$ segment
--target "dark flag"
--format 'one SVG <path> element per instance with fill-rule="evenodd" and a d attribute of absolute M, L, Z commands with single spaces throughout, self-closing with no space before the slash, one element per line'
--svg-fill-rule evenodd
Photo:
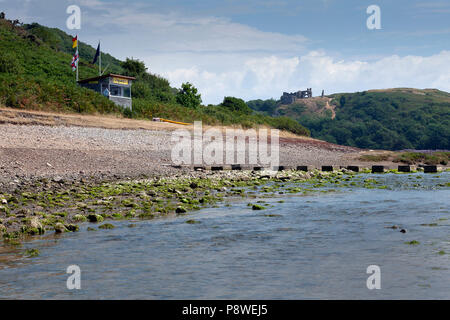
<path fill-rule="evenodd" d="M 94 57 L 94 59 L 92 63 L 93 64 L 95 64 L 100 54 L 100 43 L 99 41 L 98 47 L 96 53 Z"/>

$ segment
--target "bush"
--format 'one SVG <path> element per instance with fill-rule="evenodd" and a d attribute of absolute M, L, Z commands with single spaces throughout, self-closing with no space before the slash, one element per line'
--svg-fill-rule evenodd
<path fill-rule="evenodd" d="M 186 107 L 191 108 L 195 108 L 199 107 L 202 101 L 201 96 L 198 92 L 197 88 L 196 88 L 191 84 L 188 82 L 182 84 L 182 90 L 177 93 L 176 97 L 176 101 L 180 104 Z"/>
<path fill-rule="evenodd" d="M 125 75 L 134 77 L 138 77 L 145 73 L 147 69 L 144 62 L 138 60 L 126 58 L 126 61 L 121 63 L 121 67 L 123 68 Z"/>
<path fill-rule="evenodd" d="M 221 105 L 223 107 L 232 112 L 235 112 L 249 115 L 253 113 L 253 110 L 241 99 L 233 97 L 224 97 L 224 99 Z"/>
<path fill-rule="evenodd" d="M 286 117 L 278 117 L 273 119 L 268 122 L 271 123 L 273 127 L 277 128 L 277 129 L 289 131 L 299 135 L 309 136 L 310 134 L 309 130 L 304 127 L 296 121 L 290 118 Z"/>
<path fill-rule="evenodd" d="M 24 71 L 23 70 L 18 59 L 17 59 L 15 55 L 10 52 L 4 52 L 0 51 L 0 73 L 3 73 L 18 74 Z"/>

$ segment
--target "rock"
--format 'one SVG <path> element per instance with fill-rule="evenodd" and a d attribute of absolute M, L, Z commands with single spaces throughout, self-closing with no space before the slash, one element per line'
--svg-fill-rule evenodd
<path fill-rule="evenodd" d="M 168 192 L 174 193 L 178 195 L 181 195 L 182 193 L 181 191 L 174 188 L 170 188 L 172 189 L 168 189 Z"/>
<path fill-rule="evenodd" d="M 266 209 L 265 207 L 257 204 L 255 204 L 252 206 L 252 210 L 262 210 Z"/>
<path fill-rule="evenodd" d="M 32 249 L 27 249 L 26 252 L 25 252 L 28 257 L 35 257 L 39 255 L 40 254 L 39 249 L 34 248 Z"/>
<path fill-rule="evenodd" d="M 87 221 L 87 220 L 86 216 L 79 214 L 75 214 L 77 215 L 73 216 L 73 220 L 79 222 L 83 222 Z"/>
<path fill-rule="evenodd" d="M 3 224 L 0 224 L 0 234 L 6 232 L 7 229 L 6 228 Z"/>
<path fill-rule="evenodd" d="M 69 224 L 65 225 L 66 229 L 72 232 L 80 231 L 79 230 L 79 226 L 74 224 Z"/>
<path fill-rule="evenodd" d="M 195 189 L 198 187 L 198 184 L 194 182 L 193 181 L 190 185 L 190 188 Z"/>
<path fill-rule="evenodd" d="M 5 199 L 1 199 L 1 203 L 3 204 L 7 204 L 9 202 Z"/>
<path fill-rule="evenodd" d="M 148 197 L 148 195 L 145 191 L 141 191 L 138 195 L 139 195 L 139 197 L 144 199 Z"/>
<path fill-rule="evenodd" d="M 185 208 L 181 207 L 177 207 L 176 211 L 174 212 L 179 213 L 186 213 L 187 211 Z"/>
<path fill-rule="evenodd" d="M 406 233 L 407 231 L 407 229 L 401 229 L 400 232 L 402 233 Z"/>
<path fill-rule="evenodd" d="M 99 226 L 98 228 L 101 229 L 114 229 L 115 227 L 115 226 L 109 223 L 105 223 L 105 224 Z"/>
<path fill-rule="evenodd" d="M 61 183 L 64 182 L 63 178 L 59 176 L 57 176 L 53 178 L 53 181 L 57 183 Z"/>
<path fill-rule="evenodd" d="M 91 222 L 101 222 L 105 219 L 100 215 L 96 214 L 91 214 L 87 216 L 87 219 Z"/>
<path fill-rule="evenodd" d="M 41 223 L 40 223 L 38 218 L 36 217 L 34 217 L 30 219 L 27 224 L 29 226 L 32 228 L 36 228 L 41 229 L 43 228 Z"/>
<path fill-rule="evenodd" d="M 399 228 L 399 226 L 395 225 L 391 226 L 385 228 L 394 229 L 395 230 Z"/>
<path fill-rule="evenodd" d="M 16 214 L 16 215 L 18 218 L 22 218 L 27 216 L 30 215 L 30 211 L 27 209 L 20 209 Z"/>
<path fill-rule="evenodd" d="M 58 222 L 59 223 L 56 223 L 54 228 L 56 233 L 61 233 L 66 232 L 68 231 L 64 225 L 62 223 Z"/>

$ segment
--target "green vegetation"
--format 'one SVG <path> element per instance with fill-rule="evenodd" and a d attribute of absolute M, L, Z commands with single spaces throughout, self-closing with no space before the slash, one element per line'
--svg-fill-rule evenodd
<path fill-rule="evenodd" d="M 35 34 L 42 34 L 44 38 L 49 39 L 52 30 L 44 27 L 38 28 L 34 25 L 21 27 L 12 25 L 9 21 L 0 18 L 0 102 L 8 107 L 67 112 L 100 113 L 120 112 L 120 108 L 102 96 L 86 89 L 81 88 L 75 84 L 75 77 L 70 67 L 71 55 L 62 51 L 63 44 L 59 43 L 55 32 L 51 45 L 45 43 L 42 39 L 38 38 Z M 96 75 L 96 69 L 84 62 L 80 62 L 80 77 L 90 77 Z M 71 41 L 70 36 L 66 35 Z"/>
<path fill-rule="evenodd" d="M 119 60 L 108 54 L 102 53 L 102 65 L 107 68 L 104 73 L 116 73 L 137 77 L 132 86 L 133 106 L 132 110 L 120 108 L 99 93 L 78 86 L 75 82 L 75 73 L 69 68 L 74 50 L 72 46 L 72 36 L 58 29 L 45 27 L 36 23 L 22 25 L 0 18 L 0 104 L 8 107 L 50 111 L 106 114 L 111 113 L 138 119 L 151 119 L 155 117 L 167 118 L 175 121 L 190 122 L 197 120 L 210 125 L 235 125 L 245 128 L 267 126 L 303 135 L 309 135 L 309 131 L 294 120 L 287 118 L 275 118 L 254 113 L 241 99 L 227 97 L 221 105 L 201 106 L 201 97 L 194 85 L 187 83 L 183 84 L 181 89 L 172 88 L 168 80 L 151 73 L 142 61 L 134 59 Z M 98 76 L 98 67 L 91 64 L 96 51 L 93 47 L 79 41 L 79 52 L 80 56 L 79 73 L 80 79 Z"/>
<path fill-rule="evenodd" d="M 339 144 L 363 148 L 392 150 L 413 149 L 423 150 L 428 149 L 439 150 L 450 150 L 450 93 L 432 89 L 395 89 L 336 94 L 329 96 L 331 98 L 330 105 L 334 106 L 336 117 L 332 119 L 330 110 L 324 108 L 324 102 L 322 98 L 305 99 L 290 105 L 284 106 L 272 99 L 264 101 L 260 100 L 249 101 L 248 105 L 254 110 L 263 114 L 275 116 L 284 115 L 296 120 L 310 130 L 312 137 Z"/>
<path fill-rule="evenodd" d="M 372 155 L 364 155 L 360 157 L 361 162 L 362 161 L 375 162 L 386 161 L 390 159 L 390 155 L 386 154 L 376 154 Z"/>
<path fill-rule="evenodd" d="M 178 103 L 185 107 L 190 108 L 196 109 L 200 106 L 202 101 L 201 96 L 198 92 L 197 88 L 195 88 L 192 84 L 188 83 L 184 83 L 183 82 L 181 91 L 177 92 L 176 99 Z"/>
<path fill-rule="evenodd" d="M 198 221 L 195 220 L 191 219 L 189 219 L 191 220 L 187 220 L 186 223 L 189 224 L 198 224 L 202 222 Z"/>
<path fill-rule="evenodd" d="M 248 101 L 247 103 L 250 108 L 256 111 L 264 113 L 267 115 L 273 115 L 279 102 L 273 99 L 267 100 L 263 100 L 259 99 L 257 100 Z"/>
<path fill-rule="evenodd" d="M 374 154 L 362 155 L 359 159 L 362 161 L 374 162 L 387 161 L 391 161 L 395 162 L 409 164 L 411 165 L 415 164 L 438 165 L 447 165 L 450 160 L 450 152 L 439 152 L 434 152 L 429 153 L 419 152 L 392 152 L 388 154 L 385 153 L 381 154 Z"/>
<path fill-rule="evenodd" d="M 241 114 L 246 114 L 248 115 L 253 113 L 252 109 L 244 102 L 244 100 L 232 97 L 225 97 L 221 105 L 223 107 L 232 112 L 235 112 Z"/>
<path fill-rule="evenodd" d="M 255 204 L 253 205 L 252 206 L 252 210 L 262 210 L 266 209 L 264 206 L 256 204 Z"/>
<path fill-rule="evenodd" d="M 105 224 L 99 226 L 98 228 L 101 229 L 114 229 L 115 227 L 115 226 L 109 223 L 105 223 Z"/>
<path fill-rule="evenodd" d="M 318 138 L 341 144 L 363 148 L 397 150 L 406 149 L 450 149 L 450 94 L 436 90 L 399 90 L 361 92 L 350 94 L 333 95 L 335 105 L 336 116 L 335 120 L 327 119 L 307 118 L 300 122 L 311 130 L 312 135 Z"/>
<path fill-rule="evenodd" d="M 39 249 L 33 248 L 31 249 L 27 249 L 25 252 L 26 256 L 31 257 L 35 257 L 39 256 L 40 252 L 39 253 Z"/>
<path fill-rule="evenodd" d="M 450 160 L 450 152 L 434 152 L 430 154 L 415 152 L 406 152 L 400 154 L 394 158 L 393 162 L 401 162 L 409 164 L 424 163 L 430 165 L 437 165 L 435 164 L 447 165 Z"/>

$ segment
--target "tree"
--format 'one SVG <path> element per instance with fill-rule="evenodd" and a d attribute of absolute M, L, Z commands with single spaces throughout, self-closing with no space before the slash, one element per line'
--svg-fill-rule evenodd
<path fill-rule="evenodd" d="M 188 83 L 183 83 L 182 86 L 181 90 L 177 93 L 176 97 L 176 101 L 180 104 L 186 107 L 195 109 L 195 108 L 199 107 L 202 102 L 201 95 L 202 94 L 198 94 L 198 90 L 191 83 L 187 82 Z"/>
<path fill-rule="evenodd" d="M 222 106 L 233 112 L 243 113 L 248 115 L 253 113 L 252 109 L 241 99 L 233 97 L 224 97 L 224 99 L 221 105 Z"/>
<path fill-rule="evenodd" d="M 138 77 L 144 74 L 147 70 L 147 69 L 144 62 L 136 59 L 137 60 L 127 58 L 126 61 L 121 63 L 122 68 L 124 69 L 125 75 L 134 77 Z"/>
<path fill-rule="evenodd" d="M 340 99 L 339 103 L 340 101 L 340 105 L 342 108 L 345 104 L 346 100 L 345 96 L 341 96 Z"/>

